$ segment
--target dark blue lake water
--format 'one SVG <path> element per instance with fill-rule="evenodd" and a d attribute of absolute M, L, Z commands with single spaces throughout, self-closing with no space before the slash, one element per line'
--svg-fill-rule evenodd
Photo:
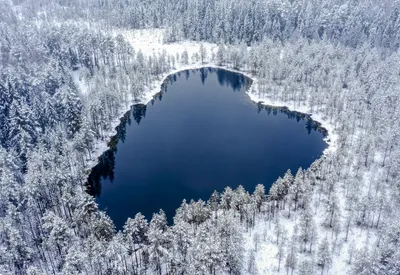
<path fill-rule="evenodd" d="M 214 190 L 221 191 L 227 186 L 234 188 L 242 184 L 250 193 L 258 183 L 264 184 L 267 191 L 278 176 L 283 176 L 288 168 L 295 174 L 299 167 L 307 168 L 315 159 L 319 158 L 327 145 L 323 140 L 324 134 L 317 130 L 318 125 L 308 117 L 285 109 L 264 107 L 251 101 L 245 92 L 251 83 L 250 79 L 240 74 L 218 69 L 205 68 L 197 70 L 184 71 L 171 76 L 165 82 L 159 95 L 148 105 L 136 105 L 122 118 L 117 135 L 110 142 L 110 149 L 103 154 L 98 165 L 94 167 L 89 178 L 89 193 L 94 195 L 101 209 L 105 209 L 120 230 L 128 217 L 140 212 L 150 220 L 153 212 L 157 212 L 162 208 L 166 213 L 170 222 L 183 199 L 208 199 Z"/>

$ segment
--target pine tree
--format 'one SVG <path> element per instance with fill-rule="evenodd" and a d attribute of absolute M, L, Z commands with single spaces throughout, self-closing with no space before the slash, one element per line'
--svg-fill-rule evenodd
<path fill-rule="evenodd" d="M 57 251 L 60 256 L 66 254 L 73 236 L 73 234 L 66 221 L 59 217 L 53 213 L 48 211 L 43 218 L 44 221 L 43 228 L 47 231 L 48 235 L 47 242 L 48 242 L 49 250 L 56 246 Z"/>
<path fill-rule="evenodd" d="M 219 220 L 218 226 L 219 236 L 221 243 L 221 249 L 223 254 L 223 258 L 225 262 L 225 269 L 232 274 L 240 274 L 243 264 L 243 238 L 242 234 L 240 230 L 236 225 L 238 221 L 234 216 L 232 211 L 227 211 Z"/>
<path fill-rule="evenodd" d="M 224 45 L 222 45 L 222 44 L 218 46 L 217 53 L 217 57 L 216 55 L 217 60 L 217 64 L 221 66 L 224 65 L 226 59 L 226 55 L 225 50 L 226 52 Z"/>
<path fill-rule="evenodd" d="M 226 187 L 224 190 L 224 191 L 221 196 L 221 203 L 220 201 L 221 208 L 227 210 L 231 209 L 232 205 L 232 202 L 234 194 L 233 190 L 229 187 Z"/>
<path fill-rule="evenodd" d="M 312 245 L 316 242 L 317 238 L 317 228 L 310 209 L 308 207 L 300 214 L 299 227 L 300 231 L 299 238 L 302 242 L 303 252 L 304 250 L 305 253 L 307 244 L 309 243 L 309 252 L 311 253 L 312 249 Z"/>
<path fill-rule="evenodd" d="M 276 256 L 276 257 L 278 260 L 278 267 L 277 269 L 279 273 L 280 271 L 281 263 L 285 255 L 285 241 L 280 241 L 282 242 L 278 243 L 278 250 Z"/>
<path fill-rule="evenodd" d="M 291 269 L 291 273 L 292 275 L 297 265 L 297 260 L 298 262 L 297 255 L 297 239 L 296 232 L 294 232 L 289 243 L 288 247 L 288 251 L 287 256 L 285 262 L 285 266 L 288 274 Z"/>
<path fill-rule="evenodd" d="M 60 117 L 66 125 L 66 129 L 69 137 L 73 137 L 75 133 L 79 131 L 82 123 L 81 117 L 82 111 L 83 106 L 82 105 L 81 100 L 74 90 L 68 87 L 63 87 L 54 95 L 57 99 L 57 106 L 59 110 Z"/>
<path fill-rule="evenodd" d="M 154 267 L 153 268 L 157 273 L 162 274 L 162 268 L 163 258 L 167 256 L 171 241 L 170 234 L 170 229 L 168 228 L 166 216 L 164 212 L 161 209 L 160 212 L 154 214 L 150 222 L 148 231 L 148 235 L 149 245 L 148 247 L 150 264 Z"/>
<path fill-rule="evenodd" d="M 255 200 L 258 212 L 261 212 L 261 207 L 264 201 L 266 200 L 265 189 L 264 185 L 260 184 L 258 184 L 255 189 L 253 196 Z"/>
<path fill-rule="evenodd" d="M 123 234 L 128 246 L 128 254 L 133 256 L 136 268 L 137 271 L 140 265 L 141 267 L 142 260 L 138 251 L 143 245 L 147 244 L 148 240 L 147 238 L 148 226 L 147 220 L 145 218 L 141 213 L 137 213 L 134 219 L 128 218 L 124 226 Z"/>
<path fill-rule="evenodd" d="M 181 61 L 183 65 L 188 65 L 189 63 L 189 56 L 187 51 L 186 49 L 182 52 Z"/>
<path fill-rule="evenodd" d="M 24 99 L 16 97 L 13 101 L 10 108 L 9 126 L 8 141 L 7 147 L 14 148 L 24 162 L 26 162 L 27 153 L 33 146 L 35 142 L 36 138 L 36 133 L 34 121 L 28 105 L 25 103 Z"/>
<path fill-rule="evenodd" d="M 217 211 L 219 208 L 220 195 L 219 194 L 217 191 L 214 191 L 211 196 L 209 200 L 208 199 L 207 204 L 211 211 L 214 211 L 214 217 L 217 218 Z"/>
<path fill-rule="evenodd" d="M 328 238 L 324 238 L 320 244 L 318 249 L 317 262 L 318 265 L 321 269 L 321 274 L 323 274 L 325 269 L 329 269 L 330 266 L 332 262 L 332 255 L 329 243 L 327 239 Z"/>
<path fill-rule="evenodd" d="M 200 56 L 201 63 L 204 64 L 207 58 L 207 52 L 206 48 L 205 48 L 203 43 L 201 43 L 200 46 L 199 54 Z"/>
<path fill-rule="evenodd" d="M 80 250 L 78 246 L 71 246 L 65 258 L 65 263 L 63 266 L 62 270 L 62 274 L 82 274 L 88 272 L 88 269 L 86 268 L 87 258 L 87 254 L 83 251 Z"/>

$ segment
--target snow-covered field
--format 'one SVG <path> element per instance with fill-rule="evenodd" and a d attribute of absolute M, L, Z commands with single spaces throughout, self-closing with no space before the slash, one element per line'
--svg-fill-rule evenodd
<path fill-rule="evenodd" d="M 200 43 L 192 41 L 184 41 L 177 43 L 168 43 L 170 44 L 163 43 L 163 29 L 142 29 L 140 30 L 124 30 L 118 31 L 114 34 L 122 34 L 125 38 L 132 46 L 136 51 L 141 50 L 143 54 L 148 56 L 154 54 L 161 53 L 165 50 L 167 54 L 173 55 L 180 54 L 186 49 L 190 57 L 195 53 L 199 53 Z M 215 54 L 218 45 L 206 42 L 203 42 L 203 46 L 206 48 L 208 53 L 214 52 Z M 176 69 L 182 69 L 181 67 Z"/>

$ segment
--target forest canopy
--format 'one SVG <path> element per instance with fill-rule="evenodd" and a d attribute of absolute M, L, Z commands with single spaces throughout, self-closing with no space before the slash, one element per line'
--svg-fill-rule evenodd
<path fill-rule="evenodd" d="M 400 1 L 336 1 L 160 0 L 0 0 L 0 274 L 261 274 L 288 273 L 305 274 L 337 272 L 356 274 L 398 274 L 400 269 L 400 138 L 400 55 Z M 87 172 L 96 156 L 98 144 L 107 142 L 115 120 L 135 102 L 140 102 L 165 73 L 188 65 L 202 63 L 222 66 L 251 74 L 259 82 L 249 92 L 259 99 L 278 101 L 294 107 L 302 107 L 321 117 L 333 127 L 332 137 L 337 136 L 335 147 L 309 168 L 289 171 L 267 190 L 261 185 L 252 190 L 226 188 L 221 194 L 213 193 L 208 201 L 183 201 L 171 225 L 167 225 L 165 213 L 161 211 L 148 218 L 140 214 L 128 219 L 122 231 L 116 231 L 111 219 L 101 211 L 86 190 Z M 177 54 L 164 51 L 147 55 L 133 45 L 121 30 L 160 28 L 164 30 L 164 43 L 178 43 L 188 40 L 196 41 L 199 48 L 191 55 L 185 50 Z M 216 44 L 217 51 L 213 52 L 203 46 L 207 42 Z"/>

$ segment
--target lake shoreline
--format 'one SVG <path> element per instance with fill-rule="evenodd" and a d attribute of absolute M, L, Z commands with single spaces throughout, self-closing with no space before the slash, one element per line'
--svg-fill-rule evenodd
<path fill-rule="evenodd" d="M 246 93 L 254 103 L 266 106 L 283 109 L 286 109 L 292 112 L 297 112 L 308 116 L 315 122 L 319 123 L 320 127 L 326 134 L 324 140 L 328 145 L 322 155 L 326 155 L 336 149 L 337 141 L 337 136 L 334 132 L 335 127 L 326 119 L 317 113 L 309 112 L 306 106 L 297 106 L 278 101 L 273 101 L 258 94 L 258 78 L 246 71 L 239 70 L 225 66 L 218 65 L 213 63 L 206 63 L 202 64 L 196 64 L 184 66 L 181 66 L 177 69 L 172 70 L 162 75 L 161 79 L 154 82 L 152 85 L 157 87 L 150 89 L 142 95 L 140 100 L 132 103 L 127 110 L 123 111 L 116 120 L 112 124 L 112 131 L 105 134 L 105 140 L 99 140 L 96 143 L 97 150 L 92 154 L 92 158 L 88 163 L 88 174 L 90 174 L 90 170 L 99 163 L 98 159 L 104 152 L 108 150 L 108 144 L 117 134 L 116 128 L 117 128 L 125 114 L 130 111 L 133 106 L 137 104 L 141 104 L 146 105 L 151 102 L 155 96 L 161 92 L 164 83 L 168 77 L 180 72 L 205 68 L 210 68 L 221 69 L 241 74 L 249 78 L 252 82 L 248 88 Z"/>
<path fill-rule="evenodd" d="M 250 79 L 251 82 L 245 93 L 247 94 L 252 102 L 263 105 L 265 107 L 271 107 L 298 113 L 311 118 L 318 126 L 322 131 L 324 135 L 324 140 L 327 145 L 320 158 L 316 159 L 315 162 L 336 150 L 337 140 L 338 136 L 334 132 L 335 127 L 326 119 L 317 113 L 309 112 L 307 106 L 293 106 L 293 105 L 278 101 L 273 101 L 266 97 L 261 96 L 258 91 L 258 78 L 247 71 L 243 70 L 238 70 L 227 66 L 223 66 L 212 63 L 206 63 L 202 64 L 196 64 L 181 66 L 179 68 L 171 70 L 167 73 L 162 74 L 159 80 L 154 81 L 151 85 L 154 88 L 151 88 L 141 96 L 140 100 L 134 101 L 130 104 L 128 109 L 121 112 L 118 117 L 112 123 L 111 131 L 105 133 L 105 137 L 104 140 L 97 140 L 94 147 L 96 148 L 90 160 L 86 161 L 86 176 L 84 180 L 85 184 L 88 182 L 88 176 L 92 173 L 92 169 L 100 163 L 100 158 L 104 153 L 110 149 L 111 143 L 116 137 L 118 133 L 117 130 L 122 120 L 127 113 L 131 111 L 134 106 L 140 104 L 147 105 L 154 99 L 156 95 L 162 92 L 162 87 L 169 77 L 175 74 L 189 70 L 196 70 L 206 68 L 220 69 L 240 74 Z"/>
<path fill-rule="evenodd" d="M 214 182 L 210 190 L 209 186 L 205 185 L 200 193 L 183 193 L 179 199 L 175 198 L 172 201 L 174 206 L 174 210 L 179 206 L 176 202 L 184 198 L 188 200 L 193 199 L 207 199 L 214 190 L 220 192 L 225 188 L 228 183 L 233 188 L 239 185 L 243 185 L 247 190 L 251 190 L 254 182 L 263 183 L 268 190 L 272 183 L 288 169 L 291 169 L 294 173 L 300 167 L 307 168 L 311 166 L 313 162 L 319 159 L 328 145 L 324 140 L 327 134 L 326 131 L 322 130 L 319 123 L 313 120 L 309 114 L 299 112 L 290 110 L 286 107 L 280 107 L 270 106 L 251 100 L 248 94 L 251 90 L 254 84 L 254 80 L 243 73 L 230 69 L 226 69 L 220 66 L 208 66 L 205 63 L 204 66 L 193 67 L 166 75 L 159 83 L 161 83 L 159 89 L 153 88 L 154 92 L 144 105 L 143 99 L 133 104 L 123 117 L 119 119 L 119 123 L 114 129 L 117 133 L 111 137 L 107 144 L 108 146 L 96 165 L 92 167 L 88 182 L 88 192 L 96 198 L 97 202 L 102 208 L 107 207 L 111 209 L 116 209 L 111 206 L 116 203 L 114 198 L 121 198 L 125 196 L 119 191 L 137 190 L 134 184 L 127 184 L 132 183 L 144 184 L 146 181 L 152 186 L 160 180 L 154 181 L 157 176 L 153 177 L 148 176 L 147 167 L 153 163 L 163 162 L 168 158 L 167 163 L 174 163 L 173 165 L 166 170 L 161 168 L 157 168 L 157 173 L 166 175 L 176 167 L 180 167 L 179 161 L 175 164 L 175 161 L 168 156 L 162 154 L 153 159 L 143 167 L 140 163 L 136 163 L 136 158 L 129 159 L 128 155 L 144 156 L 140 148 L 146 148 L 145 152 L 149 152 L 153 155 L 151 147 L 148 149 L 146 143 L 133 143 L 132 140 L 133 129 L 137 127 L 141 128 L 144 126 L 138 126 L 141 119 L 146 117 L 145 121 L 150 118 L 150 125 L 157 125 L 156 127 L 162 131 L 163 127 L 174 127 L 176 133 L 192 132 L 194 130 L 195 136 L 201 137 L 202 133 L 188 125 L 183 128 L 175 128 L 174 123 L 169 126 L 165 126 L 168 120 L 164 120 L 160 118 L 154 119 L 153 106 L 155 101 L 157 102 L 166 96 L 167 100 L 167 110 L 180 110 L 179 112 L 167 113 L 163 112 L 163 117 L 175 118 L 170 122 L 179 121 L 183 113 L 187 112 L 186 117 L 192 117 L 191 121 L 197 121 L 196 118 L 203 115 L 197 114 L 203 110 L 207 110 L 208 106 L 212 106 L 209 114 L 214 114 L 221 111 L 221 114 L 230 114 L 222 120 L 218 119 L 220 115 L 214 117 L 210 115 L 206 121 L 199 121 L 202 131 L 213 132 L 213 124 L 217 123 L 218 125 L 225 124 L 225 119 L 235 117 L 234 121 L 239 124 L 226 124 L 227 128 L 221 132 L 231 137 L 232 144 L 245 144 L 247 141 L 247 145 L 232 148 L 225 146 L 226 142 L 216 139 L 215 147 L 205 147 L 206 152 L 209 148 L 213 148 L 206 155 L 212 154 L 221 150 L 227 150 L 234 156 L 239 156 L 232 159 L 242 159 L 240 156 L 248 154 L 246 152 L 261 152 L 258 154 L 251 154 L 253 157 L 243 159 L 246 163 L 253 163 L 250 169 L 245 167 L 241 169 L 237 166 L 225 166 L 232 161 L 226 162 L 225 158 L 222 154 L 220 160 L 218 153 L 215 159 L 222 165 L 218 173 L 214 174 L 213 170 L 204 170 L 201 174 L 209 176 L 202 176 L 201 182 L 209 183 Z M 179 185 L 183 185 L 196 182 L 192 175 L 182 180 L 174 172 L 172 178 L 164 180 Z M 279 136 L 282 128 L 291 137 L 297 137 L 298 141 L 306 147 L 300 147 L 295 143 L 283 141 L 282 137 L 272 137 L 276 134 Z M 275 156 L 276 152 L 274 146 L 282 149 L 288 158 L 290 154 L 295 154 L 290 160 L 277 158 L 272 164 L 268 155 Z M 147 193 L 147 188 L 139 190 L 144 194 L 135 199 L 136 203 L 129 208 L 135 211 L 142 211 L 138 202 L 145 198 Z M 169 85 L 184 80 L 185 83 L 192 83 L 187 81 L 191 81 L 197 83 L 192 89 L 190 85 L 183 88 L 173 88 Z M 302 134 L 303 130 L 308 130 L 308 134 L 315 131 L 320 133 L 318 140 L 310 139 Z M 230 86 L 233 90 L 232 96 L 224 93 L 219 94 L 217 86 L 225 87 Z M 260 112 L 272 117 L 265 121 L 269 121 L 273 124 L 265 124 L 258 119 L 263 117 L 256 118 Z M 129 165 L 134 165 L 135 169 L 131 170 L 124 168 L 126 172 L 117 172 L 122 163 L 129 163 Z M 154 136 L 155 131 L 152 131 L 143 139 L 148 140 L 152 140 L 152 144 L 158 144 L 157 137 Z M 227 104 L 234 107 L 221 108 L 224 102 L 247 102 L 244 104 L 235 105 Z M 173 144 L 171 148 L 176 148 L 177 144 L 174 145 L 174 140 L 180 140 L 181 135 L 177 134 L 168 144 Z M 192 167 L 187 165 L 182 164 L 183 171 L 193 171 Z M 228 175 L 233 174 L 230 172 L 226 174 L 227 169 L 230 171 L 242 171 L 232 178 Z M 177 106 L 190 106 L 192 101 L 197 108 L 182 108 Z M 169 136 L 160 135 L 160 139 L 165 141 L 169 140 Z M 188 154 L 188 159 L 189 163 L 195 163 L 199 160 L 192 159 Z M 300 128 L 291 126 L 296 122 L 301 124 Z M 133 139 L 136 140 L 142 140 L 143 134 Z M 200 164 L 205 160 L 201 159 L 198 167 L 209 167 Z M 253 167 L 258 167 L 257 163 L 262 164 L 264 168 L 261 169 Z M 166 205 L 161 203 L 157 209 L 167 207 Z M 199 155 L 195 149 L 190 155 Z M 238 134 L 237 129 L 243 129 L 239 132 L 247 134 Z M 167 144 L 163 144 L 162 148 L 168 148 Z M 243 173 L 249 175 L 249 177 L 242 177 Z M 178 150 L 176 154 L 181 155 L 182 151 Z M 292 122 L 283 122 L 287 119 L 294 121 Z M 234 97 L 235 91 L 241 91 Z M 130 170 L 133 176 L 127 176 Z M 203 88 L 206 93 L 199 93 Z M 110 210 L 110 216 L 113 211 L 115 216 L 115 210 Z M 248 110 L 254 110 L 253 115 L 246 115 L 253 113 Z M 242 151 L 234 148 L 244 148 Z M 299 148 L 309 148 L 305 151 Z M 196 110 L 194 117 L 192 110 Z M 116 184 L 115 187 L 112 187 L 111 183 Z M 113 192 L 107 191 L 111 187 Z M 155 104 L 157 106 L 164 106 L 165 103 L 161 105 Z M 125 198 L 121 201 L 130 201 Z M 180 104 L 173 108 L 174 104 Z M 160 125 L 157 121 L 163 121 Z M 273 122 L 279 120 L 279 124 Z M 216 130 L 217 136 L 221 136 Z M 308 143 L 302 143 L 308 139 Z M 189 149 L 183 149 L 187 153 Z M 131 195 L 132 199 L 137 195 Z M 209 82 L 208 77 L 213 80 Z M 146 115 L 146 108 L 149 113 Z M 185 88 L 190 90 L 185 92 Z M 170 90 L 172 94 L 168 96 Z M 275 143 L 279 140 L 283 142 Z M 103 190 L 105 195 L 101 195 Z M 152 208 L 151 213 L 155 213 Z M 169 216 L 174 216 L 170 212 Z M 121 154 L 117 152 L 126 152 Z M 202 84 L 198 81 L 202 80 Z M 122 139 L 122 143 L 118 142 Z M 148 210 L 147 217 L 150 212 Z M 210 105 L 210 102 L 215 102 Z"/>

